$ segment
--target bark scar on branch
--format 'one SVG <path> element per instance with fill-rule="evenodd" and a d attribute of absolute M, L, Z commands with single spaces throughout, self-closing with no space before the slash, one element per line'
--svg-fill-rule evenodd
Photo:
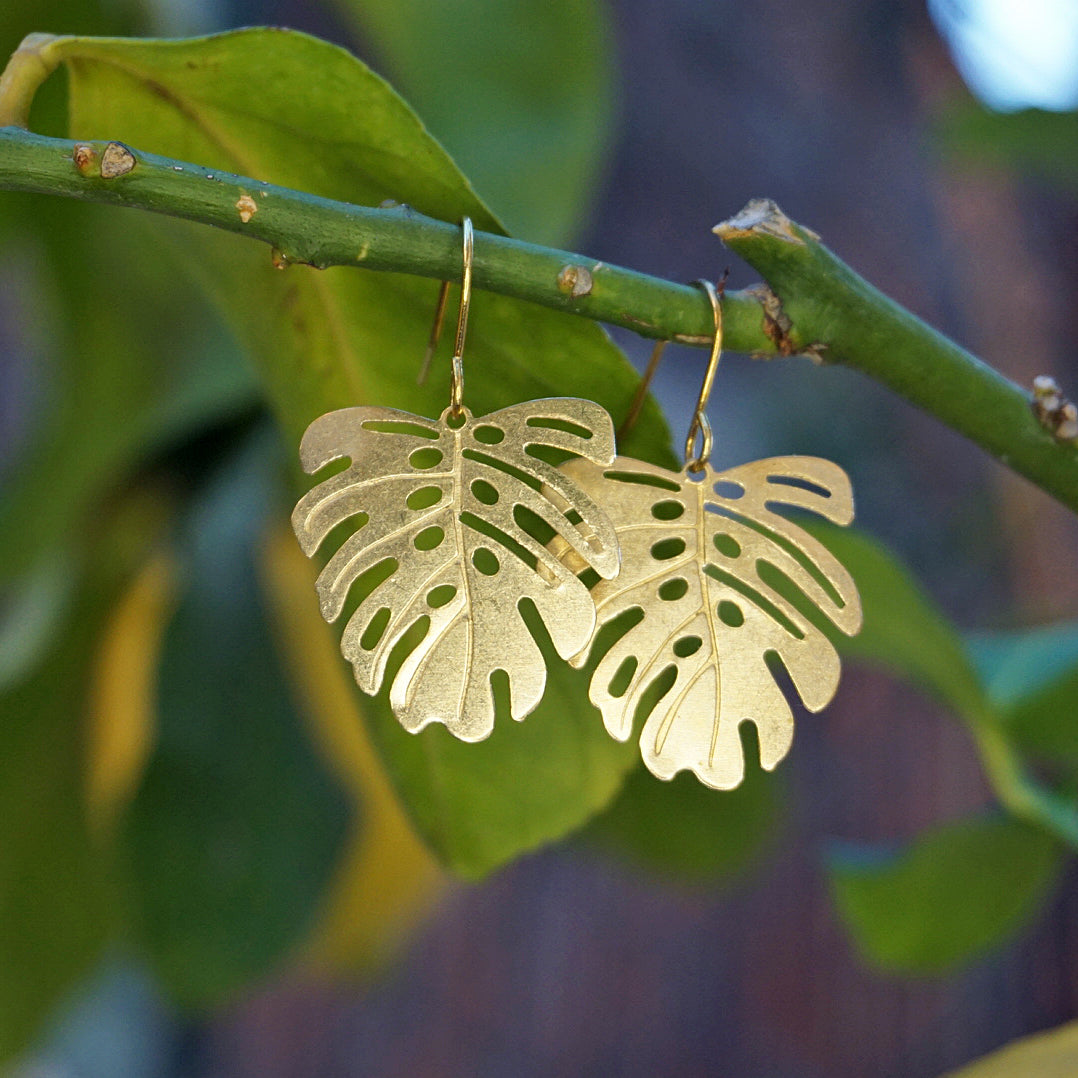
<path fill-rule="evenodd" d="M 792 321 L 783 309 L 781 300 L 766 284 L 760 283 L 743 290 L 760 304 L 763 316 L 763 331 L 781 356 L 789 356 L 795 353 L 796 349 L 790 337 L 790 333 L 793 327 Z M 759 354 L 753 358 L 761 358 Z"/>

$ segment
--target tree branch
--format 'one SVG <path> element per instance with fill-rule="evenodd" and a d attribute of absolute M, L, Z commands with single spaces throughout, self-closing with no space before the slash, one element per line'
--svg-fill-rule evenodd
<path fill-rule="evenodd" d="M 790 222 L 773 203 L 758 201 L 714 229 L 723 241 L 763 275 L 768 285 L 726 294 L 724 301 L 724 343 L 731 350 L 765 356 L 802 354 L 862 371 L 964 435 L 1078 512 L 1078 448 L 1056 438 L 1034 417 L 1027 393 L 875 289 L 824 247 L 813 233 Z M 49 138 L 13 126 L 0 129 L 0 189 L 55 194 L 152 211 L 220 227 L 271 244 L 277 258 L 323 268 L 337 265 L 454 280 L 460 271 L 459 227 L 399 206 L 376 209 L 338 202 L 104 142 L 78 142 Z M 644 336 L 700 345 L 710 343 L 712 313 L 700 289 L 488 233 L 479 233 L 475 247 L 473 286 L 633 330 Z"/>

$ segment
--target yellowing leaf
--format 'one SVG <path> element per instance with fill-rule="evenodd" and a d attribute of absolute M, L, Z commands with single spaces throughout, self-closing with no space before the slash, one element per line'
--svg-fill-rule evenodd
<path fill-rule="evenodd" d="M 546 661 L 518 605 L 525 598 L 535 606 L 559 655 L 567 659 L 586 645 L 596 618 L 587 588 L 526 529 L 559 534 L 586 564 L 606 577 L 618 572 L 617 545 L 609 522 L 593 501 L 535 451 L 556 450 L 602 465 L 614 458 L 612 421 L 604 409 L 590 401 L 563 399 L 525 402 L 476 419 L 465 408 L 455 424 L 450 409 L 436 422 L 392 409 L 352 408 L 329 413 L 312 423 L 300 446 L 304 469 L 312 473 L 345 456 L 351 466 L 318 485 L 297 503 L 292 522 L 305 553 L 312 554 L 333 528 L 350 519 L 360 525 L 331 558 L 317 581 L 323 616 L 331 622 L 341 614 L 353 585 L 368 573 L 377 580 L 346 623 L 341 650 L 354 667 L 359 686 L 372 695 L 380 687 L 394 648 L 417 623 L 428 627 L 393 679 L 389 702 L 404 727 L 412 733 L 438 721 L 463 741 L 481 741 L 493 732 L 496 706 L 490 677 L 498 670 L 508 674 L 511 715 L 520 720 L 539 704 L 546 681 Z"/>
<path fill-rule="evenodd" d="M 151 751 L 155 721 L 155 677 L 162 636 L 172 610 L 176 583 L 176 568 L 171 557 L 161 553 L 150 560 L 117 605 L 103 634 L 88 703 L 86 798 L 91 819 L 97 827 L 110 824 L 134 792 Z"/>
<path fill-rule="evenodd" d="M 1019 1040 L 957 1071 L 952 1072 L 944 1078 L 1039 1078 L 1071 1078 L 1078 1073 L 1078 1022 L 1071 1022 L 1055 1029 Z"/>
<path fill-rule="evenodd" d="M 832 699 L 839 679 L 839 658 L 828 638 L 802 610 L 807 599 L 845 633 L 856 633 L 862 617 L 858 596 L 852 577 L 819 541 L 770 508 L 775 503 L 813 511 L 841 524 L 853 518 L 848 477 L 837 465 L 815 458 L 781 456 L 716 473 L 708 467 L 700 480 L 628 458 L 618 458 L 608 470 L 572 461 L 562 468 L 611 515 L 621 547 L 623 569 L 615 580 L 598 582 L 592 591 L 598 614 L 596 631 L 635 610 L 637 621 L 605 651 L 592 676 L 590 694 L 612 736 L 626 741 L 639 707 L 672 671 L 675 679 L 649 711 L 640 742 L 645 764 L 662 779 L 689 768 L 707 785 L 724 790 L 738 786 L 745 771 L 739 724 L 747 719 L 757 727 L 761 765 L 770 771 L 787 753 L 793 737 L 792 711 L 767 662 L 770 655 L 779 658 L 807 708 L 818 712 Z M 588 651 L 574 658 L 574 665 L 584 665 Z"/>

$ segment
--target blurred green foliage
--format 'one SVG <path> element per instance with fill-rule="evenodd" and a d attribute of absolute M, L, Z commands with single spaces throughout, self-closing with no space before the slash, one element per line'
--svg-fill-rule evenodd
<path fill-rule="evenodd" d="M 182 223 L 6 194 L 0 200 L 0 244 L 24 274 L 50 358 L 35 395 L 35 424 L 6 479 L 0 511 L 0 1060 L 24 1048 L 55 1001 L 92 967 L 110 940 L 136 940 L 159 980 L 186 1005 L 219 1003 L 298 958 L 346 873 L 399 874 L 400 892 L 430 898 L 432 870 L 384 849 L 376 864 L 356 857 L 348 838 L 371 828 L 394 788 L 415 829 L 442 863 L 472 877 L 586 825 L 584 839 L 677 879 L 709 884 L 751 865 L 774 827 L 781 786 L 756 768 L 739 791 L 718 795 L 685 777 L 663 785 L 641 770 L 634 746 L 612 742 L 586 698 L 586 676 L 556 665 L 542 706 L 522 724 L 501 722 L 489 742 L 463 746 L 438 727 L 412 738 L 393 719 L 384 699 L 350 698 L 338 721 L 368 723 L 381 759 L 358 757 L 346 782 L 321 757 L 307 699 L 271 613 L 259 559 L 295 491 L 294 443 L 310 419 L 335 407 L 368 401 L 437 416 L 447 402 L 443 363 L 426 388 L 414 385 L 436 293 L 434 283 L 344 269 L 273 268 L 264 247 Z M 300 34 L 258 30 L 183 42 L 66 39 L 54 47 L 66 69 L 43 87 L 32 120 L 39 130 L 121 139 L 135 147 L 354 202 L 401 201 L 431 215 L 497 231 L 502 219 L 532 239 L 567 243 L 595 187 L 612 118 L 609 32 L 598 3 L 468 0 L 420 20 L 409 5 L 337 0 L 337 7 L 369 42 L 484 194 L 491 210 L 394 89 L 343 50 Z M 866 616 L 861 636 L 834 641 L 848 658 L 879 664 L 936 696 L 975 732 L 988 729 L 1018 767 L 1037 762 L 1064 785 L 1074 778 L 1078 629 L 965 640 L 886 552 L 862 535 L 820 530 L 860 584 Z M 1018 931 L 1044 899 L 1065 853 L 1050 821 L 981 816 L 944 824 L 900 851 L 877 849 L 831 861 L 837 906 L 867 956 L 890 969 L 939 972 Z M 597 400 L 620 418 L 634 389 L 635 374 L 597 326 L 489 295 L 476 296 L 468 346 L 468 405 L 477 413 L 535 396 L 575 395 Z M 153 33 L 139 4 L 13 0 L 0 11 L 0 43 L 10 53 L 25 32 Z M 163 555 L 176 567 L 175 593 L 140 639 L 101 650 L 141 573 Z M 133 685 L 110 734 L 94 686 L 121 683 L 116 654 L 151 663 L 151 704 L 143 707 Z M 666 427 L 652 403 L 624 450 L 671 464 Z M 90 828 L 94 767 L 122 794 L 102 825 Z M 286 437 L 275 441 L 258 418 L 268 406 Z M 484 26 L 482 55 L 468 51 L 477 21 Z M 374 946 L 367 937 L 351 958 L 363 967 Z M 65 76 L 71 93 L 66 110 L 55 87 Z M 528 17 L 527 55 L 514 27 Z"/>
<path fill-rule="evenodd" d="M 937 137 L 942 151 L 957 162 L 989 162 L 1005 167 L 1015 167 L 1025 174 L 1033 175 L 1056 189 L 1078 193 L 1078 113 L 1028 109 L 1013 113 L 997 113 L 970 101 L 946 114 L 938 124 Z"/>
<path fill-rule="evenodd" d="M 939 973 L 986 951 L 1028 921 L 1050 892 L 1061 867 L 1060 845 L 1041 830 L 1011 818 L 992 815 L 961 820 L 927 831 L 897 854 L 850 844 L 833 846 L 830 859 L 831 885 L 839 911 L 868 957 L 884 968 L 915 974 Z"/>
<path fill-rule="evenodd" d="M 465 3 L 428 3 L 423 0 L 336 0 L 336 6 L 375 49 L 378 67 L 390 78 L 513 234 L 544 245 L 571 248 L 597 188 L 610 143 L 613 119 L 614 69 L 611 46 L 612 20 L 605 5 L 589 0 L 469 0 Z"/>
<path fill-rule="evenodd" d="M 154 747 L 137 790 L 126 809 L 119 838 L 136 936 L 170 994 L 181 1003 L 203 1004 L 226 1000 L 271 972 L 297 936 L 313 922 L 342 851 L 352 808 L 299 722 L 285 668 L 278 659 L 259 578 L 260 544 L 268 524 L 283 512 L 275 435 L 265 430 L 223 460 L 185 510 L 175 540 L 180 590 L 160 649 Z"/>

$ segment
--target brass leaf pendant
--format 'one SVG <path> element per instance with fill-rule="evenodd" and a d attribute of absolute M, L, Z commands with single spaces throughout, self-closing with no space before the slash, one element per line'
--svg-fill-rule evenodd
<path fill-rule="evenodd" d="M 540 457 L 554 450 L 601 467 L 614 459 L 614 433 L 609 414 L 596 403 L 572 398 L 526 402 L 477 418 L 465 408 L 448 408 L 437 421 L 384 407 L 352 407 L 325 414 L 309 426 L 299 447 L 302 466 L 311 474 L 344 457 L 352 464 L 315 487 L 297 503 L 291 521 L 304 552 L 310 557 L 334 528 L 349 520 L 356 528 L 329 560 L 316 582 L 323 616 L 330 623 L 340 617 L 354 583 L 362 598 L 343 629 L 341 647 L 362 690 L 373 695 L 381 686 L 393 649 L 413 626 L 426 625 L 425 634 L 406 657 L 392 681 L 389 702 L 402 725 L 412 733 L 438 721 L 463 741 L 480 741 L 492 733 L 496 711 L 490 676 L 498 669 L 508 674 L 511 715 L 519 721 L 537 706 L 545 688 L 546 664 L 519 603 L 533 603 L 558 654 L 567 659 L 586 645 L 595 625 L 595 610 L 589 590 L 545 545 L 554 535 L 603 578 L 613 577 L 619 569 L 618 545 L 609 518 L 569 475 Z"/>
<path fill-rule="evenodd" d="M 722 790 L 738 786 L 745 771 L 739 724 L 749 720 L 757 727 L 762 767 L 770 770 L 787 754 L 793 737 L 792 709 L 768 667 L 768 656 L 777 655 L 807 709 L 818 712 L 831 700 L 839 681 L 840 659 L 830 641 L 804 611 L 812 605 L 848 636 L 857 632 L 861 622 L 860 600 L 850 574 L 820 542 L 771 507 L 779 505 L 812 511 L 838 524 L 849 524 L 854 513 L 849 479 L 839 466 L 816 457 L 788 456 L 757 461 L 720 473 L 703 463 L 699 479 L 621 456 L 607 469 L 580 460 L 563 464 L 563 471 L 610 514 L 621 547 L 622 567 L 617 579 L 596 582 L 591 593 L 597 609 L 596 636 L 572 662 L 579 667 L 585 664 L 602 627 L 623 615 L 637 620 L 603 653 L 590 682 L 590 696 L 612 737 L 628 739 L 639 704 L 661 689 L 657 682 L 674 678 L 648 714 L 640 739 L 643 758 L 650 771 L 664 780 L 687 768 L 708 786 Z M 553 545 L 573 565 L 577 560 L 557 539 Z"/>

